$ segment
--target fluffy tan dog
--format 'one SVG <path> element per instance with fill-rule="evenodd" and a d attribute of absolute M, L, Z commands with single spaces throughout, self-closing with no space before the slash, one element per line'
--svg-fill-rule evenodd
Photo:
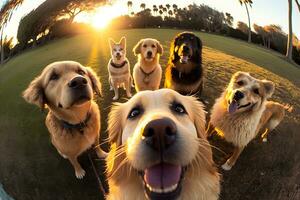
<path fill-rule="evenodd" d="M 135 55 L 138 56 L 138 61 L 134 67 L 133 70 L 133 76 L 135 84 L 135 88 L 137 92 L 144 90 L 155 90 L 159 89 L 160 84 L 162 75 L 162 71 L 161 66 L 159 63 L 159 59 L 163 52 L 163 48 L 159 41 L 155 40 L 156 39 L 146 38 L 148 39 L 143 39 L 139 41 L 133 50 Z"/>
<path fill-rule="evenodd" d="M 126 38 L 122 37 L 120 41 L 118 43 L 114 41 L 111 39 L 109 39 L 111 54 L 111 59 L 108 64 L 109 79 L 110 87 L 111 90 L 114 90 L 115 95 L 112 100 L 117 100 L 119 97 L 119 88 L 122 87 L 126 90 L 126 94 L 128 98 L 132 96 L 130 89 L 131 91 L 132 81 L 132 77 L 130 71 L 130 65 L 128 60 L 126 57 Z"/>
<path fill-rule="evenodd" d="M 271 97 L 275 88 L 273 82 L 265 80 L 259 80 L 252 77 L 249 73 L 242 72 L 238 72 L 233 75 L 228 86 L 221 96 L 221 97 L 217 99 L 215 104 L 212 109 L 209 134 L 214 127 L 219 134 L 224 137 L 226 141 L 231 142 L 235 147 L 233 154 L 221 167 L 225 170 L 230 170 L 247 144 L 256 137 L 260 130 L 265 131 L 262 135 L 263 141 L 267 142 L 267 134 L 271 131 L 281 122 L 285 114 L 285 110 L 289 108 L 273 101 L 267 101 L 267 99 Z"/>
<path fill-rule="evenodd" d="M 95 144 L 98 145 L 99 141 L 100 121 L 100 115 L 98 106 L 93 100 L 93 93 L 101 94 L 101 85 L 95 73 L 90 68 L 84 67 L 79 63 L 71 61 L 65 61 L 63 62 L 56 62 L 46 66 L 40 75 L 34 79 L 23 93 L 24 99 L 28 102 L 36 105 L 43 109 L 47 106 L 49 110 L 45 123 L 50 133 L 52 143 L 56 148 L 60 155 L 69 160 L 75 169 L 75 174 L 77 178 L 84 178 L 85 172 L 77 160 L 78 156 Z M 99 148 L 97 148 L 97 153 L 99 157 L 105 157 L 106 153 Z"/>
<path fill-rule="evenodd" d="M 143 91 L 138 93 L 125 103 L 115 105 L 109 115 L 109 121 L 108 128 L 110 141 L 112 145 L 107 160 L 107 168 L 110 193 L 107 198 L 109 200 L 143 200 L 147 199 L 156 200 L 164 199 L 173 200 L 214 200 L 218 199 L 220 190 L 219 177 L 213 162 L 211 149 L 205 134 L 205 113 L 203 109 L 203 105 L 192 96 L 183 96 L 176 92 L 170 89 L 163 89 L 154 91 Z"/>

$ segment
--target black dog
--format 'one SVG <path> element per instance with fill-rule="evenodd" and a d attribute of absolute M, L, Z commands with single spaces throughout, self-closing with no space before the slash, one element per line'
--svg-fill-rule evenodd
<path fill-rule="evenodd" d="M 202 42 L 199 37 L 194 34 L 190 32 L 184 32 L 177 35 L 171 45 L 170 51 L 170 55 L 168 63 L 166 68 L 165 79 L 165 87 L 172 89 L 184 95 L 190 95 L 198 93 L 200 95 L 202 91 L 203 87 L 203 79 L 202 56 Z"/>

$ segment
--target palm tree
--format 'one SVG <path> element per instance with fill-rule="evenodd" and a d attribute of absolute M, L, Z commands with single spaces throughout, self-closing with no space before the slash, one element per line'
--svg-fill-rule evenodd
<path fill-rule="evenodd" d="M 174 11 L 170 10 L 168 12 L 169 17 L 173 16 L 173 12 Z"/>
<path fill-rule="evenodd" d="M 157 15 L 158 9 L 156 5 L 153 5 L 153 11 L 155 15 Z"/>
<path fill-rule="evenodd" d="M 166 4 L 166 8 L 169 10 L 171 6 L 169 5 L 171 4 Z"/>
<path fill-rule="evenodd" d="M 175 4 L 172 5 L 174 14 L 176 14 L 178 10 L 178 6 Z"/>
<path fill-rule="evenodd" d="M 132 1 L 128 1 L 127 3 L 128 11 L 128 16 L 132 8 L 133 4 L 133 2 Z"/>
<path fill-rule="evenodd" d="M 251 25 L 249 12 L 248 8 L 248 4 L 251 8 L 253 3 L 252 0 L 239 0 L 240 4 L 242 5 L 244 4 L 246 8 L 248 19 L 248 28 L 249 26 L 248 35 L 248 41 L 250 44 L 251 40 Z"/>
<path fill-rule="evenodd" d="M 140 8 L 144 10 L 145 10 L 146 6 L 146 4 L 145 3 L 141 3 Z"/>
<path fill-rule="evenodd" d="M 3 45 L 4 29 L 11 19 L 13 12 L 25 1 L 23 0 L 7 0 L 3 5 L 0 10 L 0 35 L 1 33 L 0 40 L 0 47 L 1 58 L 0 63 L 1 65 L 4 61 L 4 50 Z"/>
<path fill-rule="evenodd" d="M 159 9 L 162 10 L 163 9 L 163 5 L 159 5 Z"/>
<path fill-rule="evenodd" d="M 160 10 L 159 11 L 160 16 L 163 16 L 163 12 L 164 11 Z"/>
<path fill-rule="evenodd" d="M 166 16 L 167 12 L 167 8 L 165 7 L 164 6 L 162 10 L 164 14 L 164 16 Z"/>

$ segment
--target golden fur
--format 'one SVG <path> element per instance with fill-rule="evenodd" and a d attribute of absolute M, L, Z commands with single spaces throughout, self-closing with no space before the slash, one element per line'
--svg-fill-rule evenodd
<path fill-rule="evenodd" d="M 98 106 L 93 100 L 93 93 L 101 94 L 101 85 L 95 73 L 90 68 L 84 67 L 79 63 L 71 61 L 64 61 L 62 62 L 55 62 L 45 67 L 41 74 L 34 79 L 23 93 L 24 99 L 28 102 L 36 105 L 43 109 L 47 106 L 49 110 L 45 123 L 49 131 L 52 143 L 56 148 L 60 155 L 69 160 L 75 169 L 75 174 L 77 178 L 83 178 L 85 172 L 77 161 L 77 157 L 89 148 L 94 144 L 98 145 L 99 141 L 100 121 L 100 115 Z M 85 99 L 80 99 L 76 93 L 81 93 L 72 91 L 69 85 L 71 80 L 77 77 L 83 78 L 87 81 L 84 94 L 86 95 Z M 88 115 L 90 115 L 85 127 L 81 130 L 73 129 L 68 129 L 63 126 L 62 120 L 72 124 L 77 124 L 85 121 Z M 105 157 L 105 153 L 99 148 L 97 148 L 98 157 Z"/>
<path fill-rule="evenodd" d="M 159 41 L 155 40 L 156 39 L 146 38 L 148 39 L 143 39 L 138 42 L 134 48 L 133 51 L 136 56 L 138 56 L 138 61 L 134 67 L 133 70 L 133 75 L 135 86 L 135 88 L 137 92 L 145 90 L 155 90 L 159 89 L 160 84 L 162 76 L 162 71 L 161 66 L 159 63 L 159 59 L 160 57 L 163 53 L 163 48 Z M 147 52 L 152 52 L 152 56 L 148 58 Z"/>
<path fill-rule="evenodd" d="M 107 158 L 107 164 L 108 180 L 110 192 L 106 199 L 111 200 L 141 200 L 146 199 L 144 191 L 143 182 L 137 171 L 143 170 L 156 163 L 151 159 L 157 159 L 158 156 L 151 157 L 152 154 L 142 141 L 142 137 L 141 133 L 146 125 L 157 118 L 166 117 L 170 119 L 176 124 L 178 132 L 178 142 L 176 147 L 179 151 L 173 157 L 165 156 L 163 160 L 168 160 L 172 163 L 175 162 L 188 168 L 182 181 L 182 190 L 178 199 L 203 200 L 213 200 L 218 199 L 220 189 L 219 176 L 213 162 L 211 149 L 205 135 L 205 113 L 203 109 L 203 105 L 192 96 L 183 96 L 173 90 L 167 89 L 162 89 L 155 91 L 144 91 L 137 94 L 124 104 L 117 104 L 113 106 L 109 116 L 108 131 L 111 144 L 111 149 Z M 174 101 L 183 105 L 186 110 L 186 115 L 177 115 L 170 107 Z M 143 111 L 138 117 L 132 120 L 127 117 L 138 104 Z"/>
<path fill-rule="evenodd" d="M 130 89 L 131 91 L 132 81 L 132 77 L 130 71 L 130 65 L 128 60 L 126 57 L 126 38 L 122 37 L 120 41 L 118 43 L 116 42 L 111 39 L 109 39 L 111 54 L 111 59 L 109 63 L 108 62 L 109 81 L 111 89 L 112 90 L 114 90 L 115 95 L 112 100 L 117 100 L 119 97 L 119 93 L 118 88 L 123 87 L 126 91 L 127 98 L 132 96 Z M 112 62 L 117 65 L 122 65 L 122 63 L 126 62 L 126 63 L 123 67 L 119 68 L 112 66 L 111 62 Z"/>
<path fill-rule="evenodd" d="M 230 170 L 247 144 L 256 137 L 260 130 L 267 131 L 262 136 L 265 142 L 267 139 L 267 134 L 275 128 L 281 121 L 283 119 L 286 107 L 278 103 L 266 100 L 271 97 L 274 91 L 275 87 L 271 81 L 254 79 L 249 73 L 242 72 L 238 72 L 233 75 L 227 88 L 217 100 L 212 109 L 210 123 L 210 125 L 216 129 L 217 133 L 224 137 L 226 141 L 231 143 L 236 147 L 233 154 L 222 167 L 226 170 Z M 234 101 L 234 97 L 238 90 L 243 93 L 245 96 L 238 101 L 239 107 L 234 113 L 229 112 L 231 103 Z"/>

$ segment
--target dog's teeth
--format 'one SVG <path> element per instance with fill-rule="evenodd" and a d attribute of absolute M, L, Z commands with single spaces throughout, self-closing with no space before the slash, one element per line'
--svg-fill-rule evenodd
<path fill-rule="evenodd" d="M 177 188 L 178 184 L 175 184 L 167 188 L 162 189 L 158 188 L 154 188 L 147 184 L 146 183 L 147 188 L 152 192 L 159 193 L 168 193 L 173 191 Z"/>

